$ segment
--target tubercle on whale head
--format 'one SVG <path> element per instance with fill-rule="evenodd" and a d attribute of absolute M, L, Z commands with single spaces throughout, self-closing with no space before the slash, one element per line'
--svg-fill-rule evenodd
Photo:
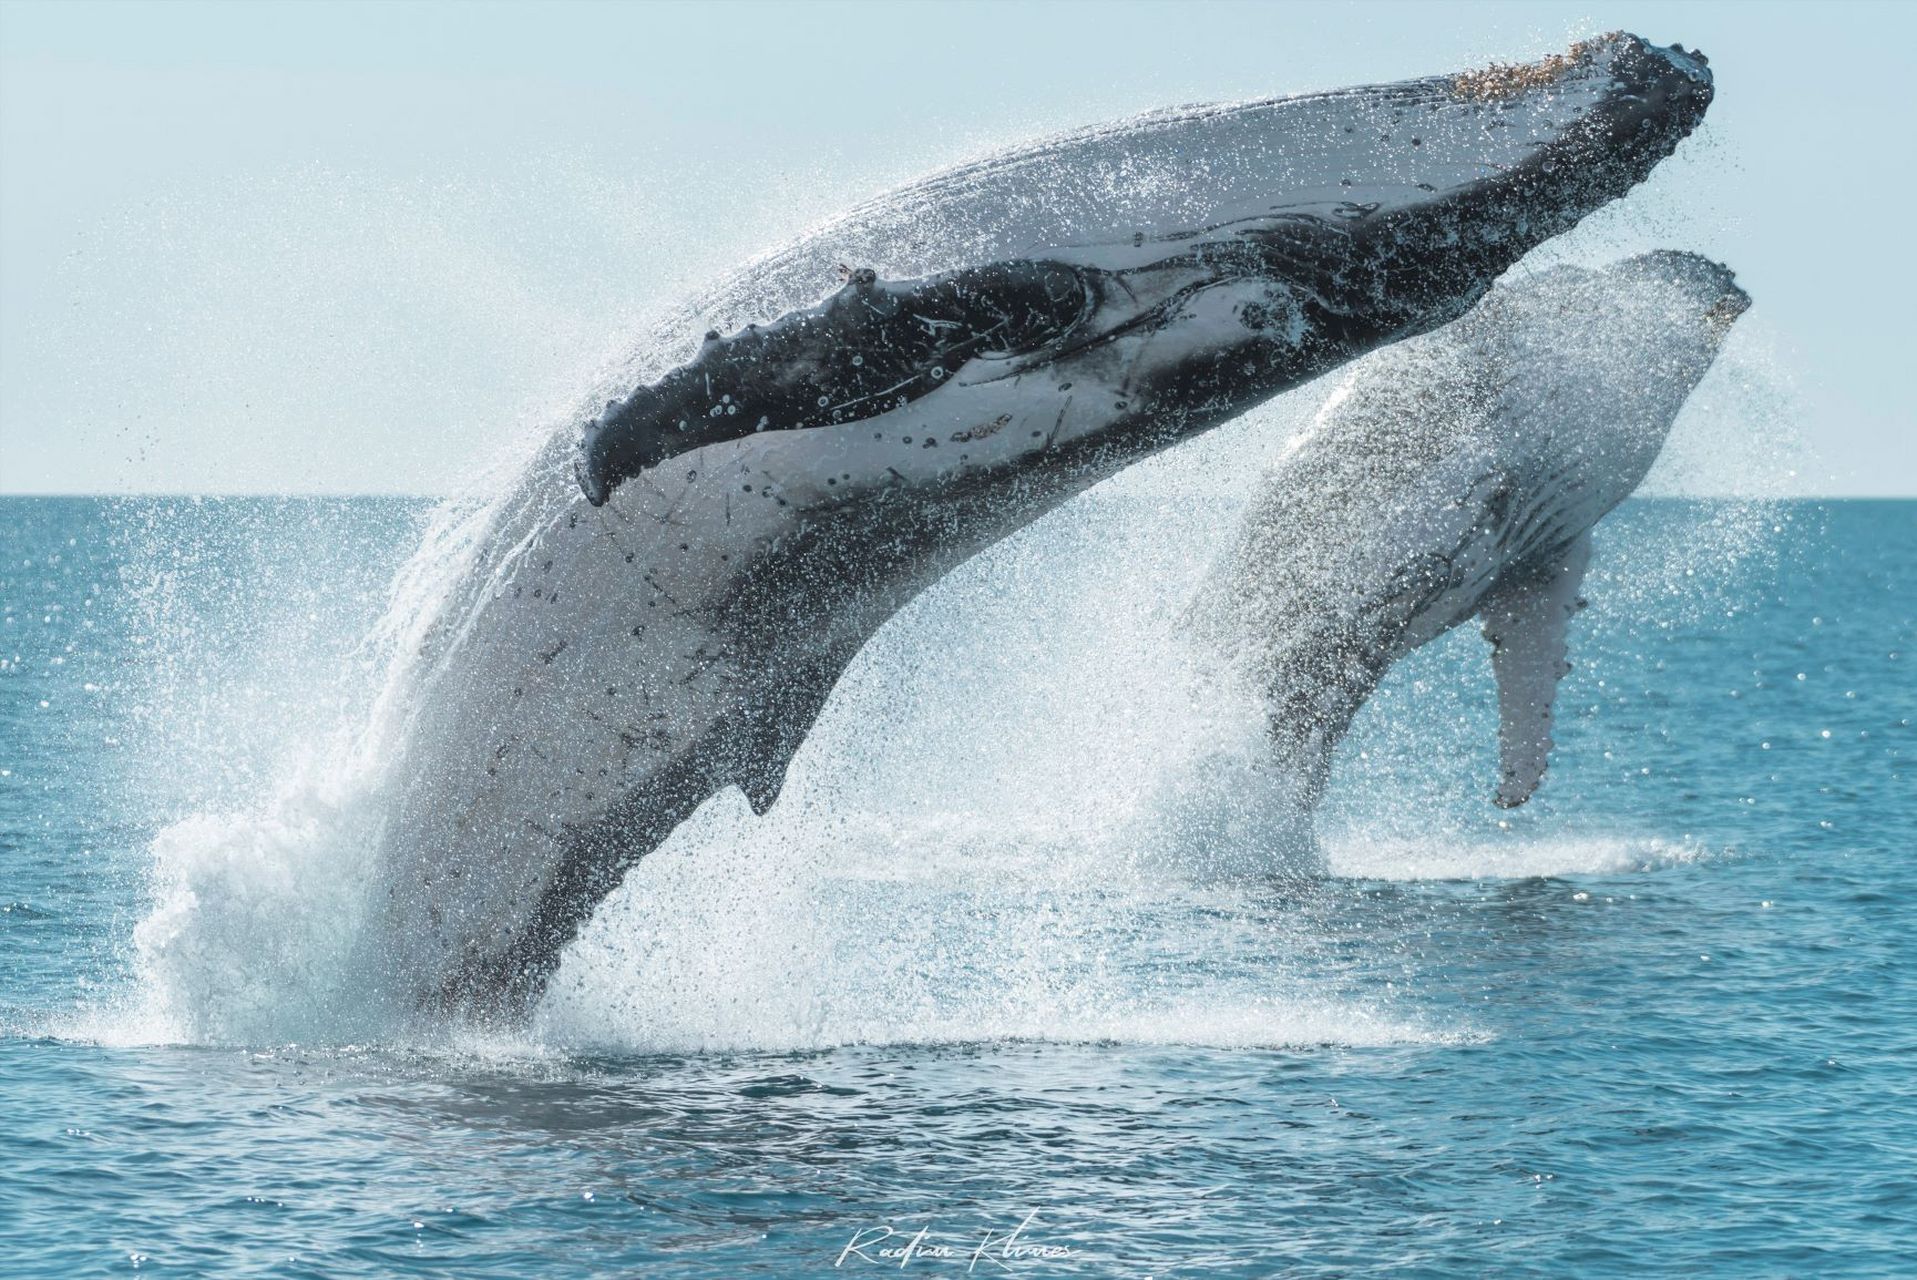
<path fill-rule="evenodd" d="M 1615 33 L 1592 44 L 1600 46 L 1609 58 L 1620 101 L 1638 108 L 1627 116 L 1630 126 L 1641 133 L 1660 130 L 1679 139 L 1698 125 L 1715 98 L 1715 79 L 1706 57 L 1699 51 L 1685 51 L 1682 45 L 1659 47 L 1629 33 Z"/>
<path fill-rule="evenodd" d="M 1703 54 L 1685 51 L 1681 45 L 1659 47 L 1628 33 L 1616 33 L 1585 44 L 1583 57 L 1607 63 L 1614 87 L 1610 97 L 1611 110 L 1590 123 L 1596 126 L 1582 142 L 1598 159 L 1628 157 L 1633 150 L 1663 158 L 1702 121 L 1715 96 L 1715 79 Z"/>
<path fill-rule="evenodd" d="M 1707 259 L 1698 260 L 1711 272 L 1711 282 L 1717 290 L 1717 295 L 1704 312 L 1704 322 L 1713 340 L 1721 343 L 1735 323 L 1753 304 L 1749 293 L 1736 283 L 1735 273 L 1726 265 Z"/>
<path fill-rule="evenodd" d="M 1706 312 L 1705 322 L 1714 339 L 1720 343 L 1728 334 L 1735 323 L 1751 306 L 1751 297 L 1743 290 L 1734 286 L 1732 291 L 1725 294 Z"/>

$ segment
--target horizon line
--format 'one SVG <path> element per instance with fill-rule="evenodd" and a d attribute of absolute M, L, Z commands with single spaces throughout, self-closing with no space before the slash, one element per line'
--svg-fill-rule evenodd
<path fill-rule="evenodd" d="M 194 499 L 220 501 L 248 499 L 309 500 L 336 499 L 385 499 L 424 502 L 442 501 L 461 496 L 454 492 L 359 490 L 134 490 L 106 491 L 54 490 L 0 490 L 0 499 L 72 499 L 103 500 Z M 1869 492 L 1835 493 L 1802 492 L 1785 494 L 1685 493 L 1630 494 L 1627 501 L 1917 501 L 1917 492 Z"/>

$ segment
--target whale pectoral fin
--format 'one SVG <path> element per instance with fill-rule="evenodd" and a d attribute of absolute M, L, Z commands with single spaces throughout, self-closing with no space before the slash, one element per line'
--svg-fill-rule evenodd
<path fill-rule="evenodd" d="M 1567 623 L 1583 607 L 1578 594 L 1590 557 L 1589 532 L 1573 540 L 1560 554 L 1505 575 L 1493 588 L 1480 611 L 1484 635 L 1493 647 L 1493 666 L 1498 688 L 1501 779 L 1494 803 L 1510 809 L 1528 801 L 1544 775 L 1552 745 L 1553 704 L 1558 681 L 1568 672 Z"/>

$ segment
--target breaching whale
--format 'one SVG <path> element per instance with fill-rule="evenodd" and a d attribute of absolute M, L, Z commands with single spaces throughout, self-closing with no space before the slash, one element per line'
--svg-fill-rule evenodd
<path fill-rule="evenodd" d="M 558 431 L 507 489 L 442 539 L 461 560 L 387 695 L 409 718 L 396 801 L 385 827 L 369 936 L 389 999 L 483 1016 L 522 1007 L 539 993 L 581 923 L 630 868 L 710 796 L 734 785 L 763 813 L 846 663 L 891 614 L 956 564 L 1115 471 L 1373 348 L 1455 319 L 1522 253 L 1634 186 L 1699 122 L 1713 94 L 1703 57 L 1616 33 L 1535 63 L 1303 97 L 1168 111 L 1011 151 L 918 182 L 821 227 L 663 319 L 581 429 Z"/>
<path fill-rule="evenodd" d="M 1596 269 L 1562 266 L 1498 285 L 1464 319 L 1355 363 L 1312 423 L 1265 478 L 1231 543 L 1210 571 L 1188 614 L 1194 630 L 1224 650 L 1264 701 L 1278 767 L 1307 808 L 1320 797 L 1335 747 L 1390 664 L 1468 619 L 1481 619 L 1497 682 L 1501 773 L 1495 803 L 1509 808 L 1527 801 L 1546 772 L 1556 684 L 1567 671 L 1567 623 L 1586 603 L 1579 595 L 1595 524 L 1635 489 L 1656 458 L 1680 409 L 1750 300 L 1724 266 L 1693 254 L 1661 250 Z"/>

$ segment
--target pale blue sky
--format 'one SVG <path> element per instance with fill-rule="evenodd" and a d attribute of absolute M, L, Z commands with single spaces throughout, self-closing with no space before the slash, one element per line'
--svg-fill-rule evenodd
<path fill-rule="evenodd" d="M 1171 103 L 1247 97 L 1446 71 L 1558 49 L 1575 36 L 1619 27 L 1705 49 L 1720 80 L 1707 127 L 1623 209 L 1603 215 L 1566 251 L 1594 256 L 1658 243 L 1694 248 L 1730 261 L 1758 302 L 1739 334 L 1765 398 L 1751 449 L 1770 449 L 1781 411 L 1816 453 L 1793 482 L 1803 492 L 1917 494 L 1908 365 L 1917 341 L 1912 225 L 1917 6 L 1627 3 L 682 5 L 33 3 L 0 3 L 0 491 L 441 491 L 576 395 L 649 308 L 863 196 L 993 146 Z M 1734 422 L 1708 448 L 1739 451 Z"/>

